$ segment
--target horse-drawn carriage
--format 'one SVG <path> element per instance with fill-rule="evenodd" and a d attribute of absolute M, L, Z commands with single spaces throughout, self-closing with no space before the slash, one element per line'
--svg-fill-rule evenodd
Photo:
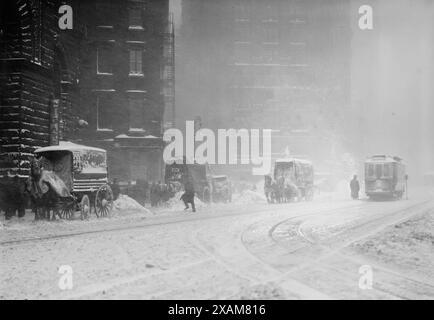
<path fill-rule="evenodd" d="M 90 215 L 93 207 L 97 217 L 107 216 L 111 212 L 113 205 L 113 193 L 108 183 L 106 150 L 62 141 L 59 145 L 40 148 L 35 151 L 35 158 L 32 162 L 31 173 L 27 189 L 31 195 L 33 208 L 37 217 L 41 214 L 49 216 L 51 210 L 62 218 L 72 219 L 76 211 L 80 211 L 82 220 Z"/>
<path fill-rule="evenodd" d="M 275 161 L 274 168 L 274 181 L 271 176 L 265 176 L 265 182 L 264 186 L 265 192 L 268 202 L 287 202 L 295 199 L 299 200 L 304 199 L 310 202 L 313 198 L 314 190 L 314 172 L 312 163 L 308 160 L 291 158 L 289 159 L 279 159 Z"/>

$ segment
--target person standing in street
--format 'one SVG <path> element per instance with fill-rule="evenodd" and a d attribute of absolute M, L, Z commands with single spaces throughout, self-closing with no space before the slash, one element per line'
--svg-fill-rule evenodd
<path fill-rule="evenodd" d="M 114 201 L 118 199 L 120 194 L 120 187 L 117 178 L 114 178 L 112 184 L 111 183 L 111 187 L 113 194 L 113 199 Z"/>
<path fill-rule="evenodd" d="M 352 199 L 356 200 L 357 199 L 359 198 L 360 185 L 358 180 L 357 179 L 357 175 L 354 175 L 353 178 L 350 183 L 351 195 Z"/>
<path fill-rule="evenodd" d="M 195 192 L 193 182 L 192 183 L 191 179 L 187 179 L 184 185 L 184 189 L 185 191 L 183 195 L 181 196 L 181 200 L 184 202 L 185 206 L 185 210 L 188 210 L 189 208 L 189 204 L 191 204 L 192 210 L 194 212 L 196 212 L 194 200 Z"/>

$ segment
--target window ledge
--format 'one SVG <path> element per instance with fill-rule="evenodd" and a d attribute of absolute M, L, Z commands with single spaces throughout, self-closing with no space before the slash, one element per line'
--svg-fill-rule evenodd
<path fill-rule="evenodd" d="M 98 72 L 97 71 L 97 75 L 104 75 L 111 76 L 114 74 L 112 73 Z"/>
<path fill-rule="evenodd" d="M 144 77 L 144 74 L 142 73 L 129 73 L 129 76 L 132 77 Z"/>
<path fill-rule="evenodd" d="M 131 30 L 135 30 L 142 31 L 145 29 L 141 26 L 129 26 L 130 27 L 127 29 Z"/>
<path fill-rule="evenodd" d="M 95 131 L 100 132 L 111 132 L 115 131 L 113 129 L 105 128 L 97 128 L 97 130 Z"/>

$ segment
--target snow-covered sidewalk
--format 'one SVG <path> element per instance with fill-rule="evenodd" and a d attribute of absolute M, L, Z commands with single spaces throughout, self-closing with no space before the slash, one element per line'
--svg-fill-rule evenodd
<path fill-rule="evenodd" d="M 392 226 L 377 234 L 362 241 L 353 244 L 352 248 L 358 253 L 380 264 L 388 266 L 392 266 L 410 276 L 417 278 L 423 277 L 430 280 L 434 285 L 434 210 L 431 211 L 408 220 Z"/>

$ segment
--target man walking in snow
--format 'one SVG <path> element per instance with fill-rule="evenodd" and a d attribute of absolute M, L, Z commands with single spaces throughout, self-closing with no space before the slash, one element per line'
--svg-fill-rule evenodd
<path fill-rule="evenodd" d="M 195 206 L 194 199 L 195 193 L 194 186 L 191 180 L 192 179 L 187 179 L 187 180 L 184 185 L 184 189 L 185 191 L 183 195 L 181 196 L 181 200 L 184 202 L 185 206 L 185 210 L 189 209 L 189 203 L 191 204 L 192 210 L 194 213 L 196 211 Z"/>
<path fill-rule="evenodd" d="M 356 200 L 357 198 L 358 200 L 359 196 L 360 187 L 359 183 L 357 179 L 357 175 L 354 175 L 353 178 L 350 183 L 351 195 L 352 199 Z"/>

